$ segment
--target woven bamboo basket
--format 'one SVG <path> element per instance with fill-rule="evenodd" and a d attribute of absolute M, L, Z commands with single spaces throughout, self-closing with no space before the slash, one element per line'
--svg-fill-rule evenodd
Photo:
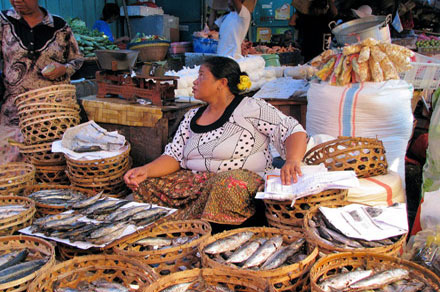
<path fill-rule="evenodd" d="M 157 274 L 161 276 L 187 269 L 197 268 L 201 266 L 200 259 L 197 255 L 197 248 L 201 242 L 211 235 L 211 227 L 209 223 L 201 220 L 186 220 L 182 221 L 173 221 L 164 223 L 151 229 L 147 228 L 140 232 L 128 236 L 119 240 L 113 248 L 114 252 L 122 255 L 135 257 L 143 260 L 144 263 L 150 265 Z M 197 239 L 185 244 L 161 250 L 148 250 L 143 247 L 135 242 L 148 237 L 158 237 L 177 238 L 185 236 L 200 236 Z"/>
<path fill-rule="evenodd" d="M 33 193 L 42 190 L 55 190 L 53 189 L 62 190 L 69 190 L 76 191 L 80 192 L 89 197 L 94 196 L 96 193 L 90 190 L 79 188 L 74 186 L 70 186 L 55 184 L 38 184 L 30 186 L 25 188 L 24 193 L 25 196 L 28 196 Z M 35 201 L 36 209 L 37 210 L 36 217 L 43 217 L 47 215 L 52 215 L 61 213 L 66 211 L 69 209 L 65 206 L 48 205 Z"/>
<path fill-rule="evenodd" d="M 314 206 L 329 202 L 342 201 L 346 200 L 348 190 L 336 189 L 332 190 L 327 190 L 315 195 L 308 196 L 297 200 L 292 208 L 290 201 L 264 200 L 265 206 L 266 207 L 265 214 L 269 225 L 273 227 L 292 229 L 299 232 L 303 232 L 303 227 L 304 217 L 308 210 Z"/>
<path fill-rule="evenodd" d="M 56 242 L 57 255 L 57 259 L 60 261 L 66 261 L 77 257 L 93 255 L 99 255 L 104 253 L 102 249 L 96 248 L 82 249 L 72 246 L 60 242 Z"/>
<path fill-rule="evenodd" d="M 87 183 L 79 183 L 71 178 L 70 179 L 71 184 L 77 187 L 78 187 L 90 190 L 97 192 L 103 192 L 105 196 L 109 197 L 118 198 L 122 198 L 128 195 L 130 192 L 123 180 L 122 176 L 121 178 L 118 179 L 119 183 L 114 184 L 110 183 L 100 183 L 100 184 L 85 182 Z"/>
<path fill-rule="evenodd" d="M 67 177 L 66 170 L 66 165 L 61 165 L 43 166 L 37 165 L 36 168 L 36 180 L 38 183 L 53 184 L 67 185 L 70 184 L 69 178 Z"/>
<path fill-rule="evenodd" d="M 175 273 L 161 278 L 152 284 L 145 290 L 142 292 L 159 292 L 178 284 L 195 282 L 201 287 L 208 285 L 213 287 L 220 285 L 224 287 L 228 287 L 230 291 L 249 292 L 269 292 L 274 291 L 273 289 L 266 279 L 255 277 L 243 272 L 235 271 L 232 273 L 228 271 L 206 268 L 204 269 L 194 269 Z"/>
<path fill-rule="evenodd" d="M 32 224 L 33 219 L 36 212 L 35 202 L 32 200 L 24 197 L 12 196 L 0 196 L 0 205 L 22 205 L 27 207 L 27 210 L 22 212 L 19 214 L 0 220 L 0 236 L 11 235 L 17 231 L 28 226 Z"/>
<path fill-rule="evenodd" d="M 51 151 L 52 146 L 52 142 L 50 142 L 39 144 L 27 145 L 12 140 L 8 140 L 9 144 L 13 146 L 17 146 L 20 152 L 25 158 L 26 162 L 30 163 L 37 166 L 60 165 L 65 164 L 65 159 L 63 153 L 55 153 Z"/>
<path fill-rule="evenodd" d="M 406 242 L 407 235 L 405 234 L 401 236 L 399 240 L 390 245 L 379 247 L 359 249 L 337 247 L 326 243 L 321 240 L 321 237 L 314 232 L 312 230 L 309 224 L 309 220 L 319 212 L 319 206 L 316 206 L 309 210 L 304 218 L 304 234 L 308 241 L 314 243 L 319 249 L 320 254 L 326 255 L 338 252 L 351 252 L 355 251 L 364 252 L 368 252 L 382 254 L 393 256 L 398 256 L 403 250 L 405 246 Z M 353 203 L 346 201 L 344 202 L 340 201 L 327 204 L 322 204 L 321 206 L 329 207 L 331 208 L 342 207 Z"/>
<path fill-rule="evenodd" d="M 78 116 L 80 112 L 79 108 L 77 109 L 67 107 L 53 106 L 51 107 L 41 107 L 36 109 L 19 111 L 18 114 L 20 120 L 24 120 L 29 118 L 50 114 L 61 115 L 65 115 Z"/>
<path fill-rule="evenodd" d="M 74 85 L 66 84 L 61 84 L 59 85 L 55 85 L 29 91 L 26 92 L 17 96 L 14 100 L 15 105 L 18 107 L 23 104 L 28 103 L 26 104 L 37 102 L 55 102 L 76 101 L 76 88 Z M 53 94 L 58 92 L 60 91 L 63 93 L 57 96 Z"/>
<path fill-rule="evenodd" d="M 203 250 L 211 243 L 219 239 L 239 233 L 247 231 L 253 232 L 259 237 L 269 237 L 282 235 L 283 239 L 283 244 L 290 244 L 299 238 L 303 238 L 302 234 L 292 230 L 264 227 L 251 227 L 249 228 L 240 228 L 227 231 L 211 236 L 200 244 L 199 251 L 201 255 L 203 267 L 216 269 L 233 273 L 238 272 L 244 272 L 254 277 L 267 279 L 274 287 L 276 291 L 309 291 L 309 277 L 308 272 L 315 261 L 318 254 L 318 249 L 312 244 L 307 243 L 307 252 L 308 256 L 303 260 L 294 264 L 280 267 L 276 269 L 263 271 L 257 271 L 245 269 L 241 269 L 229 266 L 223 263 L 225 259 L 220 255 L 209 256 Z"/>
<path fill-rule="evenodd" d="M 29 291 L 48 292 L 52 292 L 54 287 L 61 288 L 67 287 L 72 288 L 76 288 L 81 281 L 91 282 L 97 280 L 103 279 L 110 282 L 118 282 L 133 291 L 146 291 L 145 288 L 158 278 L 153 271 L 136 259 L 124 257 L 119 255 L 88 255 L 74 258 L 56 265 L 51 268 L 45 273 L 38 276 L 30 285 Z"/>
<path fill-rule="evenodd" d="M 64 133 L 68 128 L 76 126 L 80 123 L 80 119 L 78 115 L 61 115 L 47 114 L 36 117 L 33 117 L 20 121 L 20 128 L 23 135 L 25 139 L 25 143 L 28 145 L 48 142 L 52 142 L 57 139 L 60 139 Z"/>
<path fill-rule="evenodd" d="M 358 177 L 368 177 L 386 174 L 388 165 L 386 160 L 385 149 L 381 141 L 373 138 L 345 137 L 342 136 L 337 139 L 320 144 L 314 147 L 307 152 L 304 159 L 305 163 L 311 165 L 317 165 L 323 162 L 327 168 L 332 171 L 345 170 L 351 170 L 355 171 Z"/>
<path fill-rule="evenodd" d="M 49 242 L 39 238 L 21 235 L 16 236 L 8 236 L 0 237 L 0 254 L 5 254 L 14 251 L 24 249 L 28 249 L 29 253 L 27 258 L 32 260 L 41 259 L 48 259 L 47 263 L 37 271 L 25 277 L 8 283 L 0 284 L 0 292 L 7 292 L 34 291 L 32 290 L 27 290 L 32 280 L 37 276 L 46 272 L 55 262 L 55 254 L 54 247 Z"/>
<path fill-rule="evenodd" d="M 431 271 L 415 263 L 403 259 L 382 254 L 362 252 L 345 252 L 328 255 L 322 258 L 315 263 L 310 272 L 311 291 L 316 292 L 324 292 L 318 285 L 318 281 L 325 279 L 337 273 L 340 273 L 343 267 L 353 270 L 357 268 L 370 269 L 376 268 L 382 270 L 388 270 L 394 268 L 401 268 L 409 271 L 411 279 L 416 279 L 430 285 L 433 289 L 433 291 L 440 291 L 440 278 Z"/>
<path fill-rule="evenodd" d="M 26 113 L 24 112 L 39 110 L 43 108 L 53 108 L 56 112 L 56 109 L 69 109 L 73 110 L 80 111 L 80 107 L 77 102 L 73 103 L 64 103 L 44 102 L 36 102 L 34 103 L 27 103 L 21 104 L 17 109 L 19 114 L 20 113 Z"/>
<path fill-rule="evenodd" d="M 24 188 L 28 185 L 34 184 L 35 180 L 35 167 L 31 164 L 20 162 L 14 162 L 16 163 L 11 163 L 0 165 L 0 196 L 8 195 L 10 194 L 19 195 Z"/>

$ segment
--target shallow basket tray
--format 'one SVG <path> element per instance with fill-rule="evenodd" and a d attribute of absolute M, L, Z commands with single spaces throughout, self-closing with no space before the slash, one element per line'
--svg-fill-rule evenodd
<path fill-rule="evenodd" d="M 407 234 L 402 235 L 400 239 L 393 244 L 379 247 L 375 247 L 359 249 L 351 248 L 343 248 L 330 245 L 321 240 L 321 238 L 313 231 L 309 224 L 309 220 L 319 211 L 319 207 L 323 206 L 332 208 L 341 207 L 351 204 L 354 202 L 342 201 L 339 202 L 335 202 L 329 205 L 327 204 L 323 204 L 319 206 L 316 206 L 309 210 L 304 218 L 304 234 L 308 241 L 314 243 L 319 249 L 320 254 L 326 255 L 338 252 L 366 252 L 383 254 L 393 256 L 398 256 L 403 250 L 405 246 L 406 242 Z"/>
<path fill-rule="evenodd" d="M 52 142 L 57 139 L 61 139 L 63 134 L 69 128 L 76 126 L 80 123 L 80 119 L 79 115 L 61 115 L 48 114 L 35 117 L 33 117 L 20 121 L 20 128 L 25 140 L 26 144 L 35 144 L 39 143 Z"/>
<path fill-rule="evenodd" d="M 21 154 L 23 154 L 27 162 L 32 164 L 36 166 L 41 165 L 39 166 L 60 165 L 65 164 L 64 154 L 51 151 L 53 142 L 49 142 L 38 144 L 27 145 L 15 141 L 9 140 L 8 143 L 13 146 L 17 146 Z"/>
<path fill-rule="evenodd" d="M 4 219 L 0 220 L 0 236 L 11 235 L 17 231 L 28 226 L 32 224 L 33 219 L 36 212 L 35 202 L 29 198 L 16 196 L 0 196 L 0 205 L 14 205 L 14 204 L 26 206 L 27 210 L 20 213 L 14 216 L 8 217 Z"/>
<path fill-rule="evenodd" d="M 305 155 L 304 160 L 306 164 L 313 165 L 319 165 L 320 163 L 324 163 L 328 170 L 334 171 L 351 170 L 355 171 L 358 177 L 368 177 L 386 174 L 388 165 L 386 160 L 385 151 L 382 141 L 372 138 L 346 137 L 341 136 L 336 139 L 318 145 L 309 150 Z"/>
<path fill-rule="evenodd" d="M 303 232 L 303 227 L 304 217 L 308 210 L 314 206 L 321 204 L 346 200 L 348 190 L 334 189 L 332 190 L 327 190 L 317 194 L 297 199 L 293 207 L 291 207 L 291 201 L 264 200 L 265 207 L 265 214 L 269 225 L 273 227 L 292 229 L 299 232 Z"/>
<path fill-rule="evenodd" d="M 28 185 L 34 184 L 35 180 L 35 168 L 32 164 L 21 162 L 12 162 L 0 166 L 0 196 L 8 195 L 10 194 L 19 195 L 24 188 Z"/>
<path fill-rule="evenodd" d="M 206 268 L 202 269 L 194 269 L 175 273 L 161 278 L 148 287 L 142 292 L 159 292 L 176 285 L 186 283 L 199 281 L 206 284 L 213 286 L 221 285 L 229 288 L 230 291 L 249 292 L 269 292 L 274 291 L 267 280 L 249 275 L 249 274 L 236 271 L 232 272 L 221 270 Z"/>
<path fill-rule="evenodd" d="M 171 221 L 152 228 L 147 228 L 141 231 L 120 239 L 113 248 L 114 252 L 122 255 L 135 257 L 143 260 L 144 263 L 150 265 L 158 275 L 162 276 L 179 271 L 189 269 L 201 267 L 200 259 L 197 255 L 197 248 L 201 242 L 211 235 L 211 227 L 208 222 L 201 220 L 184 220 L 182 221 Z M 148 237 L 160 237 L 175 238 L 187 236 L 196 236 L 197 234 L 199 238 L 185 244 L 160 250 L 145 250 L 142 246 L 135 243 L 135 242 Z"/>
<path fill-rule="evenodd" d="M 25 188 L 24 193 L 25 196 L 28 196 L 33 193 L 42 190 L 54 190 L 52 189 L 61 190 L 67 190 L 67 189 L 80 192 L 89 197 L 94 196 L 96 193 L 90 190 L 79 188 L 74 186 L 54 184 L 37 184 L 35 185 L 29 186 Z M 35 200 L 35 204 L 37 211 L 36 217 L 42 217 L 48 215 L 52 215 L 61 213 L 70 210 L 65 206 L 53 205 L 43 204 L 36 201 Z"/>
<path fill-rule="evenodd" d="M 382 270 L 388 270 L 394 268 L 402 268 L 408 270 L 410 273 L 410 278 L 415 278 L 427 284 L 431 285 L 434 289 L 433 291 L 440 291 L 440 278 L 435 274 L 429 270 L 415 263 L 392 256 L 374 253 L 360 252 L 345 252 L 328 255 L 322 258 L 315 263 L 310 272 L 311 291 L 316 292 L 323 292 L 317 284 L 319 280 L 324 279 L 336 273 L 339 273 L 344 266 L 350 270 L 358 268 L 368 269 L 379 268 Z"/>
<path fill-rule="evenodd" d="M 280 267 L 275 269 L 263 271 L 257 271 L 246 269 L 241 269 L 223 264 L 224 259 L 220 255 L 216 255 L 212 258 L 203 251 L 209 244 L 219 239 L 239 233 L 247 231 L 254 232 L 257 237 L 265 237 L 282 235 L 283 239 L 283 244 L 290 244 L 304 236 L 300 233 L 290 230 L 266 227 L 251 227 L 249 228 L 240 228 L 227 231 L 211 236 L 201 243 L 199 247 L 199 252 L 201 256 L 203 267 L 216 269 L 234 273 L 237 272 L 244 272 L 255 277 L 267 279 L 274 287 L 276 291 L 308 291 L 308 272 L 315 261 L 318 254 L 318 250 L 314 245 L 307 242 L 307 252 L 308 256 L 303 260 L 294 264 Z"/>
<path fill-rule="evenodd" d="M 42 98 L 44 95 L 49 96 L 54 93 L 59 91 L 70 92 L 74 93 L 76 101 L 76 86 L 69 84 L 58 84 L 60 85 L 55 85 L 41 88 L 25 92 L 17 96 L 14 100 L 14 102 L 17 107 L 21 105 L 21 104 L 38 101 L 45 102 L 60 102 L 66 100 L 60 100 L 59 97 L 55 99 L 47 98 Z M 39 98 L 34 98 L 38 96 Z"/>
<path fill-rule="evenodd" d="M 130 292 L 141 291 L 146 291 L 145 288 L 158 278 L 156 274 L 149 268 L 136 259 L 124 257 L 119 255 L 88 255 L 74 258 L 56 265 L 51 268 L 45 273 L 38 276 L 30 285 L 29 291 L 48 292 L 53 292 L 54 286 L 63 287 L 76 288 L 81 281 L 91 282 L 96 280 L 103 279 L 112 282 L 114 281 L 122 284 L 126 287 L 131 287 Z"/>
<path fill-rule="evenodd" d="M 28 258 L 37 259 L 48 258 L 47 263 L 37 271 L 25 277 L 8 283 L 0 284 L 0 292 L 14 292 L 27 291 L 29 285 L 35 277 L 46 272 L 55 262 L 55 255 L 54 246 L 47 241 L 36 237 L 19 235 L 17 236 L 6 236 L 0 237 L 0 254 L 4 254 L 25 248 L 29 250 Z"/>
<path fill-rule="evenodd" d="M 65 185 L 69 185 L 70 183 L 69 179 L 66 173 L 66 166 L 65 164 L 63 165 L 41 166 L 39 165 L 35 166 L 36 168 L 36 179 L 37 183 L 54 184 Z"/>
<path fill-rule="evenodd" d="M 122 153 L 118 155 L 111 157 L 102 159 L 88 160 L 77 160 L 69 158 L 66 154 L 67 169 L 70 176 L 76 177 L 79 179 L 89 179 L 93 181 L 99 181 L 99 178 L 107 179 L 117 174 L 125 173 L 128 169 L 128 165 L 130 162 L 129 155 L 131 148 L 130 144 L 127 144 L 127 149 Z"/>

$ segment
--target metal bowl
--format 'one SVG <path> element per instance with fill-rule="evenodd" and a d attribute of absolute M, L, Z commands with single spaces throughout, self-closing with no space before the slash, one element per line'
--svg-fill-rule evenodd
<path fill-rule="evenodd" d="M 95 52 L 100 69 L 104 70 L 121 71 L 131 70 L 134 66 L 139 53 L 139 51 L 133 50 L 96 50 Z"/>

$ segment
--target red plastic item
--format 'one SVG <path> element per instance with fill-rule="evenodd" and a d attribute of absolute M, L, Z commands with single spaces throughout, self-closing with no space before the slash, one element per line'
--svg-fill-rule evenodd
<path fill-rule="evenodd" d="M 142 6 L 142 5 L 153 8 L 157 8 L 159 6 L 154 3 L 150 1 L 144 2 L 139 1 L 137 2 L 136 2 L 132 4 L 129 5 L 134 6 Z"/>

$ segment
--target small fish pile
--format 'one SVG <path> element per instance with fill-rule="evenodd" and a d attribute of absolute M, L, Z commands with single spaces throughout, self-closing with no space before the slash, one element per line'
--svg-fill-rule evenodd
<path fill-rule="evenodd" d="M 80 282 L 77 287 L 78 288 L 58 288 L 53 291 L 56 292 L 129 292 L 130 290 L 124 286 L 118 283 L 110 282 L 103 279 L 99 279 L 101 280 L 94 281 L 90 283 L 85 281 Z"/>
<path fill-rule="evenodd" d="M 305 259 L 307 255 L 305 251 L 305 239 L 301 238 L 288 245 L 283 246 L 283 240 L 282 236 L 275 236 L 270 238 L 258 237 L 252 232 L 246 231 L 223 238 L 217 240 L 205 247 L 204 252 L 213 259 L 238 268 L 257 270 L 269 270 L 278 268 L 284 265 L 290 265 Z"/>
<path fill-rule="evenodd" d="M 141 239 L 133 243 L 133 244 L 138 245 L 142 246 L 141 247 L 140 251 L 151 250 L 162 250 L 182 245 L 187 244 L 199 238 L 199 235 L 196 235 L 192 236 L 186 236 L 173 238 L 167 237 L 149 237 Z"/>
<path fill-rule="evenodd" d="M 23 249 L 4 254 L 0 256 L 0 285 L 20 279 L 25 277 L 33 273 L 41 268 L 47 261 L 46 259 L 38 259 L 34 260 L 26 261 L 29 251 L 28 249 Z"/>
<path fill-rule="evenodd" d="M 27 207 L 23 205 L 12 204 L 10 205 L 1 205 L 0 208 L 0 220 L 6 219 L 20 214 L 21 213 L 28 210 L 28 208 Z"/>
<path fill-rule="evenodd" d="M 131 202 L 123 200 L 118 200 L 105 198 L 101 199 L 101 193 L 94 196 L 75 203 L 70 207 L 76 210 L 72 213 L 63 213 L 45 217 L 35 220 L 31 229 L 32 233 L 42 233 L 49 237 L 53 237 L 63 239 L 67 239 L 71 242 L 80 241 L 100 245 L 111 242 L 120 237 L 128 226 L 132 224 L 139 226 L 147 225 L 168 214 L 168 210 L 158 207 L 152 208 L 151 206 L 139 205 L 130 207 L 124 206 Z"/>
<path fill-rule="evenodd" d="M 69 189 L 48 189 L 46 190 L 40 190 L 29 195 L 29 198 L 34 200 L 36 202 L 42 204 L 56 206 L 63 206 L 67 208 L 71 206 L 77 202 L 86 199 L 87 197 L 86 195 L 80 192 Z"/>
<path fill-rule="evenodd" d="M 234 292 L 225 286 L 220 284 L 213 286 L 200 281 L 192 281 L 194 282 L 183 283 L 174 285 L 165 289 L 161 290 L 161 292 Z"/>
<path fill-rule="evenodd" d="M 387 246 L 392 245 L 398 241 L 402 236 L 396 236 L 381 240 L 371 241 L 348 237 L 343 234 L 326 219 L 324 215 L 319 211 L 313 218 L 308 221 L 310 230 L 316 237 L 320 238 L 320 241 L 328 245 L 340 248 L 351 249 L 358 249 L 373 248 Z"/>
<path fill-rule="evenodd" d="M 378 291 L 399 292 L 415 292 L 419 291 L 426 292 L 432 292 L 435 290 L 428 285 L 411 276 L 408 270 L 400 268 L 393 268 L 395 269 L 381 270 L 367 270 L 359 269 L 352 271 L 347 270 L 343 273 L 331 276 L 319 282 L 318 285 L 324 292 L 342 291 L 355 291 L 374 292 Z"/>

